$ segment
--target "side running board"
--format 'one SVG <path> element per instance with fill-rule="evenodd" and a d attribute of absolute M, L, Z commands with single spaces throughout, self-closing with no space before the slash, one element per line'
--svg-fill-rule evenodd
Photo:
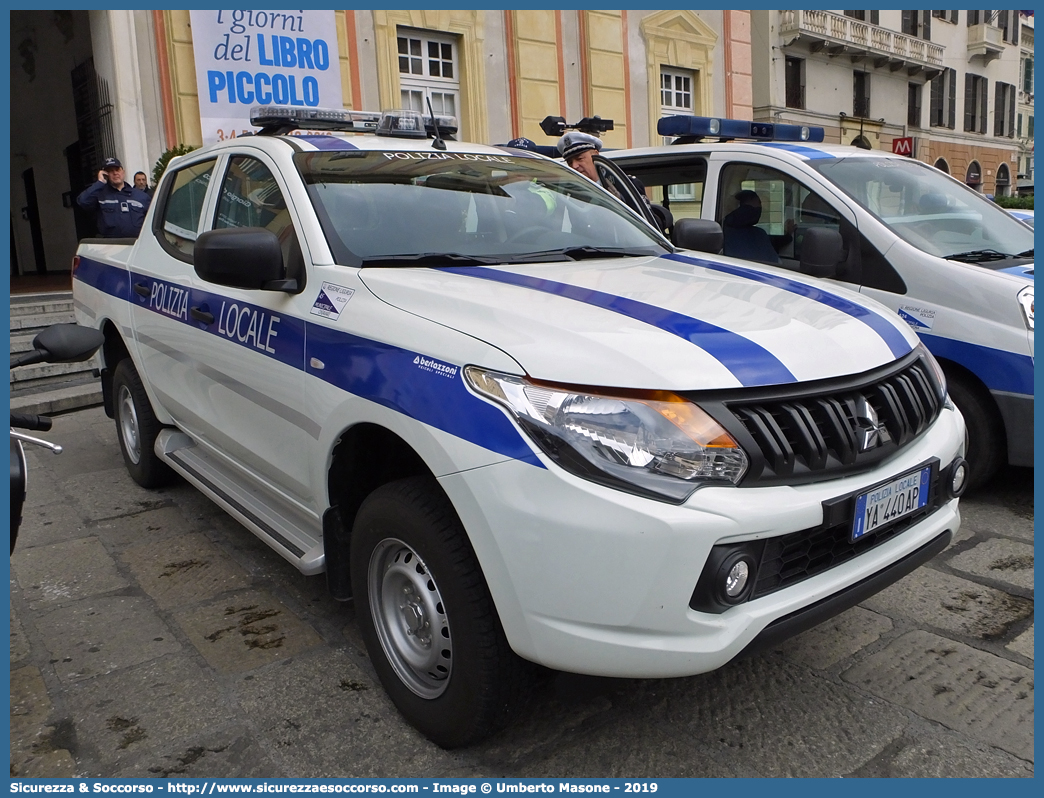
<path fill-rule="evenodd" d="M 228 468 L 217 458 L 209 455 L 190 438 L 179 430 L 167 428 L 158 434 L 155 446 L 156 455 L 306 575 L 318 574 L 325 570 L 321 525 L 298 511 L 234 477 Z"/>

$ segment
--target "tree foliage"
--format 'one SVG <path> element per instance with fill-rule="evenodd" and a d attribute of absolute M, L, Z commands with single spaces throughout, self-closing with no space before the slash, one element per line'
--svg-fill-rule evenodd
<path fill-rule="evenodd" d="M 181 144 L 177 145 L 165 151 L 159 158 L 154 166 L 152 174 L 152 185 L 156 186 L 165 171 L 170 160 L 174 157 L 184 155 L 196 149 L 196 146 Z"/>
<path fill-rule="evenodd" d="M 1014 209 L 1034 210 L 1034 199 L 1032 195 L 1021 197 L 1015 197 L 1001 196 L 995 197 L 995 202 L 1002 207 Z"/>

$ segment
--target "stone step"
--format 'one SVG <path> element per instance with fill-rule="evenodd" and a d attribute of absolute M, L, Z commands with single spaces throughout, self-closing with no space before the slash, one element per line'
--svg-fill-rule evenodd
<path fill-rule="evenodd" d="M 71 305 L 67 310 L 48 313 L 38 313 L 16 316 L 12 313 L 10 324 L 10 331 L 33 330 L 39 330 L 58 323 L 75 323 L 75 317 Z"/>
<path fill-rule="evenodd" d="M 12 302 L 10 309 L 12 318 L 36 315 L 46 315 L 56 313 L 70 313 L 73 309 L 73 302 L 71 298 L 62 300 L 25 302 L 19 303 Z"/>
<path fill-rule="evenodd" d="M 36 313 L 44 313 L 56 310 L 67 310 L 72 308 L 73 299 L 71 291 L 21 294 L 13 294 L 10 299 L 11 312 L 12 316 Z"/>
<path fill-rule="evenodd" d="M 32 343 L 37 333 L 35 332 L 26 332 L 16 331 L 11 335 L 10 344 L 10 351 L 11 355 L 19 354 L 25 352 L 32 350 Z"/>
<path fill-rule="evenodd" d="M 11 411 L 47 415 L 55 415 L 102 404 L 102 394 L 99 380 L 92 380 L 91 384 L 83 384 L 63 387 L 19 397 L 12 397 L 10 401 Z"/>
<path fill-rule="evenodd" d="M 11 390 L 19 392 L 68 380 L 75 377 L 89 376 L 94 380 L 93 373 L 94 365 L 91 359 L 83 362 L 71 363 L 41 363 L 20 367 L 11 371 L 10 378 Z"/>
<path fill-rule="evenodd" d="M 11 304 L 30 304 L 39 302 L 64 301 L 72 299 L 72 290 L 70 288 L 65 290 L 17 293 L 11 294 L 10 299 Z"/>

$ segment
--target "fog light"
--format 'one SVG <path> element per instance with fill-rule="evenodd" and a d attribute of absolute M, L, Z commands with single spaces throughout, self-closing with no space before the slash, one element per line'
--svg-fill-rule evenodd
<path fill-rule="evenodd" d="M 951 465 L 948 471 L 947 489 L 951 498 L 958 497 L 963 494 L 968 482 L 969 470 L 968 462 L 961 458 L 957 458 Z"/>
<path fill-rule="evenodd" d="M 752 590 L 754 579 L 755 562 L 749 554 L 736 552 L 725 560 L 718 569 L 718 582 L 719 600 L 728 604 L 737 604 L 747 600 Z"/>
<path fill-rule="evenodd" d="M 733 565 L 726 577 L 725 584 L 725 592 L 728 597 L 735 598 L 741 595 L 747 584 L 749 578 L 750 570 L 748 563 L 742 560 Z"/>

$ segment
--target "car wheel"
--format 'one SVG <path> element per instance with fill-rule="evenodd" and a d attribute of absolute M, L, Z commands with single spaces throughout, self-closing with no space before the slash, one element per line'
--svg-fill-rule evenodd
<path fill-rule="evenodd" d="M 384 688 L 407 721 L 438 745 L 449 749 L 474 743 L 507 724 L 516 705 L 526 665 L 509 647 L 483 575 L 466 534 L 448 499 L 432 479 L 410 478 L 386 484 L 369 495 L 356 515 L 351 542 L 351 579 L 356 588 L 357 616 L 370 657 Z"/>
<path fill-rule="evenodd" d="M 987 391 L 961 378 L 948 374 L 947 379 L 950 397 L 964 417 L 967 431 L 967 444 L 965 457 L 969 464 L 970 472 L 968 489 L 975 489 L 987 483 L 1007 461 L 1006 439 L 1003 423 Z"/>
<path fill-rule="evenodd" d="M 125 357 L 117 366 L 113 378 L 114 415 L 119 442 L 127 470 L 136 483 L 147 488 L 159 487 L 169 483 L 174 478 L 174 471 L 153 452 L 156 438 L 162 426 L 156 418 L 139 376 L 131 360 Z"/>

